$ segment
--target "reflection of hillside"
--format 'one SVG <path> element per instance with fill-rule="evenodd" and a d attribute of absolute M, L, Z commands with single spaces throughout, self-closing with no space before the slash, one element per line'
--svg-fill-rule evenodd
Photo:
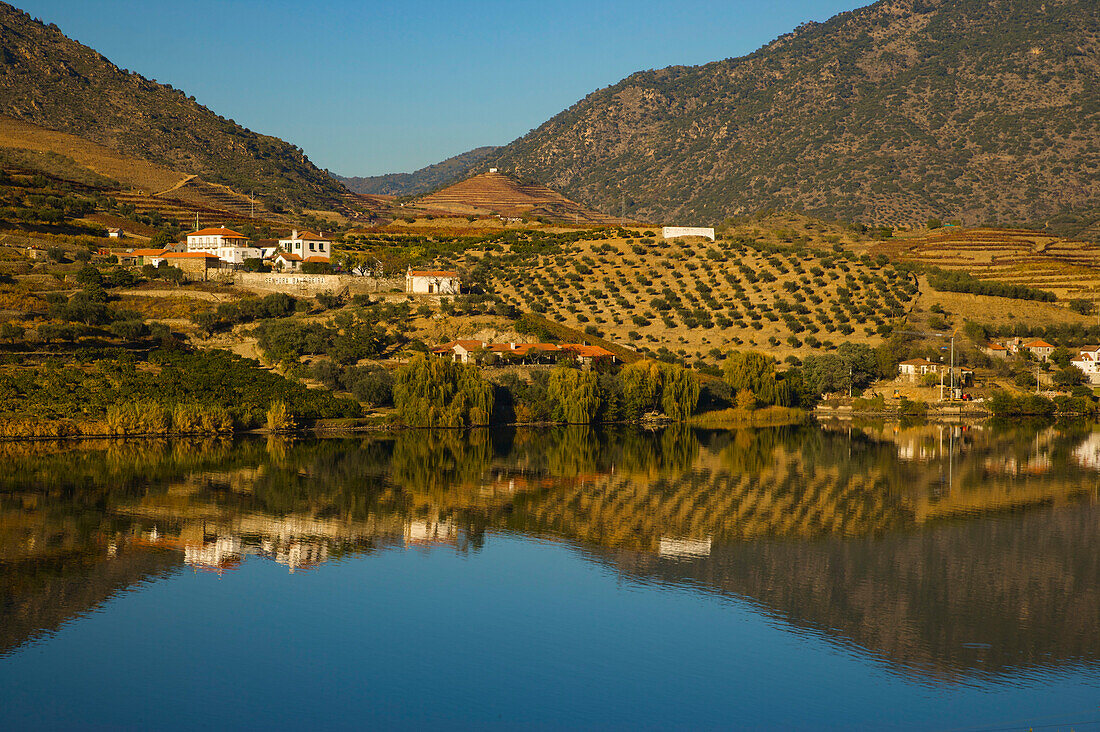
<path fill-rule="evenodd" d="M 897 664 L 941 675 L 1000 673 L 1015 669 L 1077 662 L 1100 663 L 1100 555 L 1095 550 L 1100 506 L 1080 506 L 942 526 L 922 532 L 851 541 L 832 539 L 809 542 L 768 541 L 715 545 L 707 558 L 694 561 L 668 561 L 646 553 L 593 551 L 594 555 L 638 579 L 685 583 L 754 600 L 789 622 L 817 630 L 838 641 L 857 644 Z"/>
<path fill-rule="evenodd" d="M 293 572 L 347 556 L 400 547 L 476 550 L 493 528 L 568 539 L 614 559 L 624 570 L 751 596 L 797 623 L 827 629 L 899 662 L 949 671 L 978 663 L 955 645 L 965 634 L 978 631 L 983 604 L 997 618 L 995 664 L 1032 663 L 1044 647 L 1058 658 L 1096 658 L 1088 642 L 1078 648 L 1027 626 L 1042 612 L 1072 630 L 1074 617 L 1055 607 L 1058 586 L 1067 588 L 1077 609 L 1079 598 L 1095 598 L 1098 568 L 1086 558 L 1089 524 L 1072 513 L 1029 512 L 1026 525 L 998 519 L 942 527 L 943 520 L 1097 495 L 1088 432 L 1023 429 L 908 433 L 900 428 L 832 431 L 800 427 L 735 431 L 550 429 L 491 432 L 408 432 L 359 439 L 112 443 L 47 446 L 0 446 L 0 621 L 6 630 L 0 652 L 131 585 L 176 565 L 225 572 L 252 558 L 277 562 Z M 1050 467 L 1043 471 L 1003 469 L 1037 460 Z M 957 613 L 966 628 L 945 630 Z M 1045 519 L 1049 536 L 1032 526 Z"/>

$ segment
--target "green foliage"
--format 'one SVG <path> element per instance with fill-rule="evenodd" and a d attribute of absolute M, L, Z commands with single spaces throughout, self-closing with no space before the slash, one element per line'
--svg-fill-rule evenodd
<path fill-rule="evenodd" d="M 557 367 L 551 372 L 547 388 L 547 395 L 552 405 L 552 420 L 573 424 L 590 424 L 595 422 L 600 405 L 600 399 L 597 374 L 593 372 L 586 372 L 566 367 Z"/>
<path fill-rule="evenodd" d="M 619 374 L 624 415 L 627 419 L 636 420 L 651 412 L 658 412 L 675 421 L 684 421 L 693 414 L 699 402 L 700 386 L 694 373 L 680 365 L 644 360 L 623 367 Z"/>
<path fill-rule="evenodd" d="M 493 394 L 491 386 L 484 380 L 476 367 L 426 355 L 418 355 L 395 373 L 393 388 L 394 404 L 405 423 L 415 427 L 440 427 L 451 428 L 488 424 L 493 412 Z"/>
<path fill-rule="evenodd" d="M 1053 302 L 1057 300 L 1056 296 L 1052 293 L 1025 286 L 989 280 L 981 280 L 961 270 L 944 270 L 931 267 L 926 274 L 930 286 L 939 291 L 959 292 L 1026 300 Z"/>
<path fill-rule="evenodd" d="M 754 400 L 764 405 L 793 406 L 798 403 L 798 394 L 791 389 L 792 383 L 776 372 L 776 361 L 769 356 L 753 351 L 730 351 L 722 365 L 723 379 L 735 393 L 745 389 L 754 395 Z"/>
<path fill-rule="evenodd" d="M 1094 313 L 1096 309 L 1094 302 L 1090 300 L 1077 298 L 1079 299 L 1072 299 L 1069 304 L 1069 308 L 1073 311 L 1083 315 L 1090 315 Z"/>

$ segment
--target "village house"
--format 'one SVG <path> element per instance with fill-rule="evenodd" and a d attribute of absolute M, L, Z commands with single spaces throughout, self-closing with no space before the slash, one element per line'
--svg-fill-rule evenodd
<path fill-rule="evenodd" d="M 205 252 L 168 252 L 163 255 L 163 259 L 168 265 L 176 267 L 183 271 L 191 280 L 204 281 L 208 279 L 212 271 L 222 269 L 222 262 L 217 255 Z"/>
<path fill-rule="evenodd" d="M 1042 340 L 1036 340 L 1023 344 L 1020 348 L 1029 351 L 1038 361 L 1047 361 L 1055 349 L 1054 346 Z"/>
<path fill-rule="evenodd" d="M 1007 359 L 1010 354 L 1009 349 L 1004 345 L 997 343 L 991 343 L 981 350 L 988 355 L 994 358 Z"/>
<path fill-rule="evenodd" d="M 276 270 L 291 272 L 299 271 L 303 262 L 302 258 L 297 254 L 282 252 L 277 252 L 270 260 Z"/>
<path fill-rule="evenodd" d="M 671 226 L 662 228 L 662 238 L 669 239 L 680 237 L 702 237 L 714 241 L 715 239 L 715 229 L 708 227 L 674 227 Z"/>
<path fill-rule="evenodd" d="M 222 227 L 207 228 L 188 233 L 186 237 L 186 251 L 190 253 L 212 253 L 224 262 L 231 264 L 242 264 L 247 259 L 260 259 L 262 254 L 260 249 L 250 245 L 249 239 L 241 233 Z"/>
<path fill-rule="evenodd" d="M 1070 364 L 1076 367 L 1084 373 L 1090 385 L 1100 385 L 1100 346 L 1088 346 L 1078 351 L 1077 355 L 1070 360 Z"/>
<path fill-rule="evenodd" d="M 127 258 L 132 258 L 133 262 L 138 266 L 148 265 L 157 266 L 163 261 L 165 255 L 172 252 L 172 249 L 166 248 L 147 248 L 143 249 L 135 249 L 128 253 Z M 122 259 L 127 253 L 116 254 L 122 262 Z"/>
<path fill-rule="evenodd" d="M 295 228 L 289 238 L 279 240 L 278 244 L 282 251 L 288 254 L 297 255 L 300 262 L 321 262 L 328 264 L 331 258 L 332 241 L 324 236 L 307 230 L 300 232 Z"/>
<path fill-rule="evenodd" d="M 940 365 L 927 359 L 921 358 L 917 358 L 901 362 L 898 367 L 900 376 L 905 377 L 914 382 L 927 373 L 939 374 Z"/>
<path fill-rule="evenodd" d="M 120 239 L 124 237 L 124 233 L 123 229 L 119 228 L 107 228 L 107 234 L 108 238 Z"/>
<path fill-rule="evenodd" d="M 458 272 L 445 270 L 413 270 L 409 268 L 406 273 L 405 292 L 411 294 L 446 295 L 460 295 L 460 280 Z"/>
<path fill-rule="evenodd" d="M 435 354 L 462 363 L 475 362 L 481 354 L 491 354 L 505 363 L 528 364 L 553 364 L 563 357 L 572 360 L 587 367 L 597 360 L 605 359 L 613 363 L 617 360 L 613 352 L 598 346 L 583 344 L 512 343 L 501 343 L 497 344 L 474 340 L 460 340 L 444 344 L 431 350 Z"/>

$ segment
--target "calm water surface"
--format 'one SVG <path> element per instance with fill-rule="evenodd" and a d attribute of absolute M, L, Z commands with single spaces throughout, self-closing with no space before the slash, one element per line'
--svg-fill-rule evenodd
<path fill-rule="evenodd" d="M 351 439 L 0 444 L 0 727 L 8 728 L 421 727 L 427 724 L 502 727 L 718 727 L 918 729 L 1089 729 L 1100 725 L 1100 435 L 1087 426 L 871 426 L 714 431 L 566 430 L 382 435 Z"/>

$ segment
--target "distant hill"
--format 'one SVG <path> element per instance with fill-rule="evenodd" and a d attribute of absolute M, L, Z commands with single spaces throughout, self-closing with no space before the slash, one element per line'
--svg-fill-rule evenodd
<path fill-rule="evenodd" d="M 247 193 L 252 190 L 267 202 L 329 208 L 347 199 L 347 191 L 334 179 L 311 163 L 300 149 L 276 137 L 258 134 L 212 112 L 183 92 L 117 67 L 97 52 L 65 36 L 55 25 L 46 25 L 13 6 L 0 2 L 0 113 L 50 129 L 66 132 L 133 158 L 144 160 Z"/>
<path fill-rule="evenodd" d="M 1100 8 L 1095 0 L 884 0 L 821 23 L 808 23 L 747 56 L 702 65 L 641 72 L 593 93 L 482 163 L 530 177 L 596 207 L 618 211 L 621 193 L 627 194 L 627 216 L 680 223 L 716 222 L 736 213 L 778 208 L 885 224 L 922 221 L 930 217 L 1005 224 L 1061 221 L 1063 234 L 1074 235 L 1100 216 Z"/>
<path fill-rule="evenodd" d="M 501 148 L 494 146 L 487 146 L 474 149 L 411 173 L 394 173 L 377 176 L 361 177 L 335 177 L 352 191 L 359 194 L 400 196 L 419 195 L 428 193 L 462 178 L 471 170 L 476 168 L 488 157 Z"/>
<path fill-rule="evenodd" d="M 470 178 L 419 199 L 415 203 L 417 208 L 453 214 L 466 215 L 496 214 L 507 217 L 528 218 L 543 218 L 566 222 L 591 223 L 611 223 L 618 220 L 581 205 L 538 183 L 517 180 L 507 175 L 495 172 L 488 172 Z"/>

